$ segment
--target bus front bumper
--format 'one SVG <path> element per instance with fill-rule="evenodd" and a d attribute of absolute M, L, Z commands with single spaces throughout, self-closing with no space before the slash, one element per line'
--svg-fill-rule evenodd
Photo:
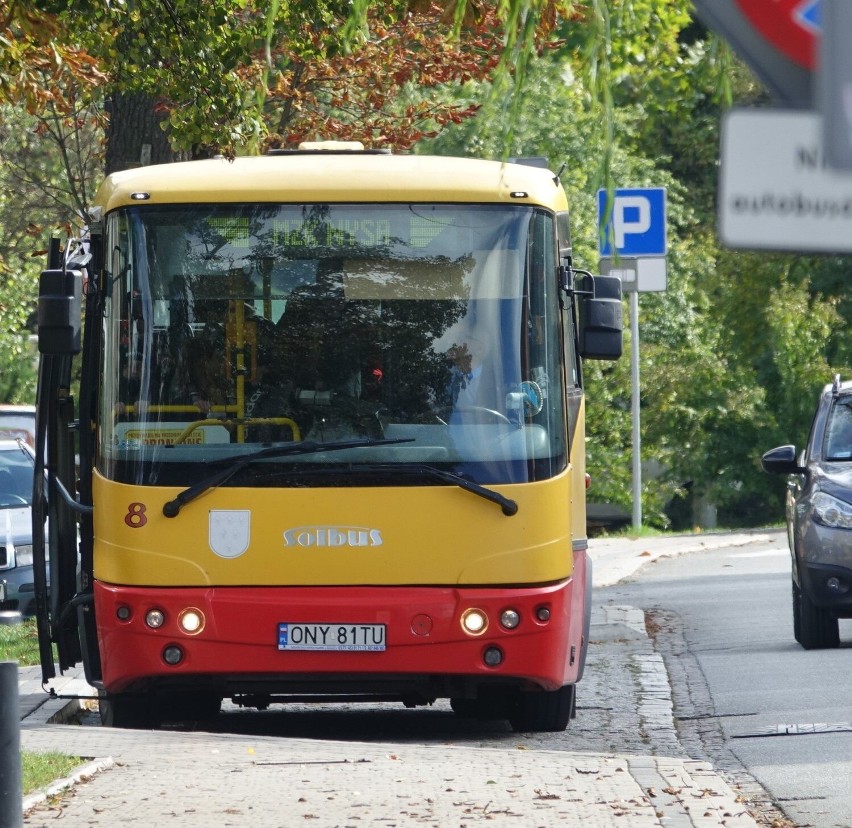
<path fill-rule="evenodd" d="M 205 686 L 225 696 L 262 692 L 266 694 L 380 692 L 380 688 L 426 686 L 425 694 L 437 697 L 496 683 L 551 690 L 576 682 L 582 673 L 587 633 L 585 566 L 581 564 L 571 579 L 552 585 L 512 588 L 377 587 L 260 587 L 148 588 L 95 584 L 95 605 L 105 691 L 115 693 Z"/>

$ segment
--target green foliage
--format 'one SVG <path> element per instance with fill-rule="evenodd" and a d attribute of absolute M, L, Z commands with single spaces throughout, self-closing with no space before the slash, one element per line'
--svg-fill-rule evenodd
<path fill-rule="evenodd" d="M 588 30 L 565 27 L 566 48 L 536 62 L 527 76 L 509 155 L 547 155 L 554 170 L 565 164 L 562 180 L 571 201 L 575 264 L 595 270 L 597 255 L 595 190 L 600 186 L 666 186 L 668 191 L 669 250 L 667 292 L 640 295 L 640 360 L 644 519 L 663 528 L 676 516 L 682 529 L 693 525 L 693 504 L 714 503 L 721 523 L 731 526 L 762 525 L 781 516 L 778 481 L 761 472 L 760 455 L 772 446 L 805 438 L 819 390 L 837 369 L 850 376 L 850 335 L 842 320 L 849 317 L 848 266 L 842 257 L 809 258 L 778 254 L 754 254 L 720 249 L 714 233 L 719 119 L 727 97 L 752 102 L 762 94 L 747 71 L 690 19 L 690 5 L 684 1 L 638 0 L 617 5 L 593 0 L 574 6 L 585 10 Z M 587 389 L 587 466 L 592 477 L 590 497 L 631 509 L 631 403 L 629 359 L 614 364 L 588 363 L 585 370 Z M 485 106 L 473 121 L 454 127 L 419 150 L 500 157 L 502 110 Z M 477 87 L 464 92 L 472 99 L 485 97 Z"/>
<path fill-rule="evenodd" d="M 45 263 L 44 254 L 45 235 L 52 230 L 81 224 L 83 208 L 100 176 L 100 143 L 92 113 L 81 108 L 64 114 L 48 103 L 40 118 L 9 105 L 0 107 L 0 268 L 0 403 L 32 403 L 35 398 L 37 356 L 32 338 L 37 304 L 38 276 Z"/>
<path fill-rule="evenodd" d="M 852 257 L 744 253 L 720 248 L 714 234 L 719 118 L 729 102 L 766 103 L 766 96 L 744 65 L 695 21 L 690 0 L 502 0 L 492 3 L 454 2 L 433 8 L 427 0 L 378 4 L 369 0 L 306 2 L 211 0 L 203 8 L 183 0 L 153 6 L 141 0 L 107 3 L 86 0 L 16 3 L 1 34 L 14 46 L 0 55 L 0 94 L 51 116 L 35 127 L 38 135 L 70 136 L 68 123 L 91 125 L 89 105 L 108 93 L 144 93 L 158 99 L 178 148 L 255 152 L 272 133 L 286 144 L 305 132 L 356 138 L 356 130 L 399 147 L 452 121 L 446 131 L 417 145 L 416 151 L 498 158 L 510 155 L 545 155 L 560 174 L 572 204 L 575 264 L 595 271 L 598 248 L 595 193 L 599 186 L 666 186 L 669 210 L 668 290 L 640 297 L 642 455 L 651 467 L 643 477 L 643 513 L 650 524 L 666 526 L 673 496 L 714 503 L 726 525 L 756 525 L 780 517 L 780 482 L 760 471 L 759 454 L 777 444 L 804 440 L 818 389 L 837 371 L 852 376 L 852 293 L 847 289 Z M 27 184 L 10 183 L 8 163 L 0 169 L 0 239 L 0 375 L 4 381 L 26 362 L 21 331 L 33 306 L 35 269 L 29 259 L 31 222 L 50 228 L 61 209 L 78 215 L 98 174 L 72 158 L 70 140 L 54 137 L 64 160 L 52 163 L 30 144 L 26 158 L 37 158 L 44 190 L 63 175 L 71 182 L 52 206 L 33 199 Z M 585 368 L 588 392 L 588 460 L 593 498 L 631 507 L 630 365 L 627 357 L 615 364 L 591 363 Z M 25 400 L 27 382 L 15 380 L 2 392 Z M 541 38 L 552 30 L 563 40 L 560 49 L 543 49 Z M 23 139 L 33 132 L 24 124 L 3 134 Z M 683 501 L 685 526 L 692 523 L 689 502 Z M 504 39 L 498 62 L 494 53 L 496 37 Z"/>
<path fill-rule="evenodd" d="M 22 289 L 27 292 L 23 296 L 20 282 L 7 282 L 0 287 L 0 324 L 0 402 L 17 404 L 33 404 L 35 397 L 37 370 L 37 355 L 35 345 L 31 340 L 29 332 L 24 329 L 27 314 L 20 312 L 30 304 L 32 295 L 32 287 L 28 284 Z"/>
<path fill-rule="evenodd" d="M 25 271 L 6 270 L 0 259 L 0 403 L 32 404 L 35 398 L 37 367 L 37 352 L 26 324 L 35 305 L 34 281 L 31 274 Z"/>
<path fill-rule="evenodd" d="M 322 88 L 350 78 L 354 95 L 345 110 L 355 110 L 354 99 L 365 90 L 340 62 L 371 45 L 379 58 L 389 30 L 417 18 L 441 25 L 444 41 L 465 45 L 475 30 L 484 26 L 494 44 L 494 64 L 499 63 L 498 77 L 506 80 L 523 73 L 544 35 L 552 29 L 559 13 L 568 14 L 572 5 L 566 0 L 515 0 L 473 4 L 462 0 L 446 5 L 420 0 L 398 0 L 390 3 L 338 0 L 305 1 L 211 0 L 203 5 L 183 0 L 158 5 L 139 0 L 105 3 L 88 0 L 58 0 L 42 5 L 23 0 L 8 17 L 7 39 L 19 45 L 13 60 L 0 61 L 0 99 L 19 100 L 48 77 L 52 93 L 33 98 L 30 111 L 40 111 L 48 102 L 64 112 L 76 100 L 90 101 L 99 89 L 103 97 L 144 94 L 167 118 L 164 123 L 175 151 L 241 153 L 258 152 L 268 132 L 286 132 L 280 128 L 281 112 L 267 112 L 268 101 L 285 92 L 287 120 L 299 120 L 318 83 Z M 405 62 L 418 62 L 427 76 L 431 59 L 444 53 L 441 41 L 429 48 L 401 53 Z M 50 59 L 65 60 L 74 71 L 59 72 Z M 491 71 L 491 61 L 486 58 L 480 69 Z M 392 66 L 383 76 L 387 79 L 397 75 Z M 362 116 L 370 113 L 371 106 L 357 108 Z M 335 123 L 334 113 L 328 112 L 330 127 Z M 279 122 L 276 130 L 270 116 Z"/>
<path fill-rule="evenodd" d="M 25 619 L 22 623 L 13 625 L 0 625 L 0 661 L 14 661 L 23 666 L 33 666 L 39 664 L 38 636 L 35 619 Z"/>

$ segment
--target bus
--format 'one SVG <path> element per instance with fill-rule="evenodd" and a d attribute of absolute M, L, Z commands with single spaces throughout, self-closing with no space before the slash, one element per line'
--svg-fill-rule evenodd
<path fill-rule="evenodd" d="M 132 727 L 217 716 L 223 700 L 255 709 L 295 701 L 393 701 L 414 707 L 446 699 L 457 716 L 506 720 L 518 731 L 563 731 L 573 714 L 588 644 L 591 578 L 585 518 L 583 359 L 617 359 L 623 346 L 620 281 L 573 268 L 567 198 L 557 174 L 537 159 L 506 161 L 395 154 L 332 142 L 257 157 L 219 158 L 137 168 L 109 175 L 98 191 L 84 235 L 52 247 L 39 285 L 39 376 L 34 531 L 37 620 L 44 682 L 79 663 L 98 694 L 101 721 L 107 726 Z"/>

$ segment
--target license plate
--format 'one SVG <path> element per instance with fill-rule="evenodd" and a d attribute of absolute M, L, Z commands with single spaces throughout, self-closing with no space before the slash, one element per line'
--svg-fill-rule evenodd
<path fill-rule="evenodd" d="M 359 624 L 278 623 L 278 650 L 343 651 L 384 651 L 386 647 L 386 627 L 382 624 Z"/>
<path fill-rule="evenodd" d="M 5 582 L 0 582 L 0 601 L 5 601 L 6 599 L 6 586 Z"/>

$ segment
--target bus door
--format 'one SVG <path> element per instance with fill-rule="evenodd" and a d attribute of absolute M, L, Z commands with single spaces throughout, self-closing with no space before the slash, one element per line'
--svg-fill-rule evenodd
<path fill-rule="evenodd" d="M 38 311 L 40 360 L 36 404 L 36 453 L 33 498 L 33 559 L 39 651 L 44 683 L 56 675 L 52 646 L 56 644 L 60 673 L 80 662 L 84 652 L 95 640 L 93 619 L 89 618 L 88 631 L 81 639 L 77 625 L 91 603 L 91 587 L 86 571 L 91 572 L 91 507 L 82 505 L 77 498 L 78 425 L 75 420 L 75 403 L 72 391 L 72 357 L 80 352 L 82 291 L 86 265 L 92 259 L 87 246 L 78 245 L 65 254 L 64 264 L 57 244 L 52 244 L 48 260 L 49 268 L 41 274 Z M 84 429 L 86 439 L 80 441 L 80 453 L 90 457 L 92 440 L 89 430 Z M 90 502 L 90 473 L 79 488 L 85 502 Z M 79 538 L 87 538 L 88 553 L 82 551 Z M 92 309 L 86 326 L 93 324 L 96 313 Z M 83 456 L 81 468 L 91 467 Z"/>

